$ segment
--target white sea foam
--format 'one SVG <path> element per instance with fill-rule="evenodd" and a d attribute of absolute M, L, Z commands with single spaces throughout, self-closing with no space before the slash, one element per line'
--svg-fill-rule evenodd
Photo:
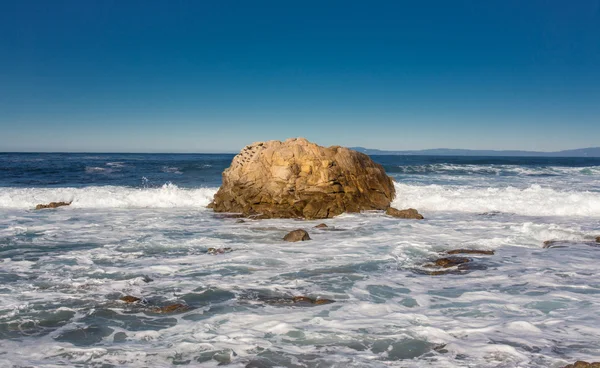
<path fill-rule="evenodd" d="M 541 166 L 501 165 L 492 164 L 488 165 L 458 164 L 440 163 L 438 164 L 412 165 L 404 166 L 398 166 L 398 170 L 403 173 L 412 174 L 425 174 L 429 173 L 438 175 L 449 174 L 476 175 L 493 175 L 538 176 L 542 175 L 565 176 L 581 175 L 590 176 L 600 176 L 600 166 L 571 167 L 561 166 Z"/>
<path fill-rule="evenodd" d="M 475 188 L 462 186 L 440 185 L 409 185 L 395 182 L 396 197 L 392 205 L 398 208 L 414 207 L 422 211 L 488 212 L 496 211 L 531 216 L 587 216 L 600 217 L 600 192 L 593 192 L 567 190 L 561 191 L 544 187 L 535 184 L 523 189 L 513 187 L 497 188 Z"/>
<path fill-rule="evenodd" d="M 182 173 L 178 167 L 175 167 L 163 166 L 161 170 L 162 171 L 166 173 L 182 174 Z"/>
<path fill-rule="evenodd" d="M 158 188 L 145 188 L 141 189 L 117 186 L 96 186 L 80 188 L 0 188 L 0 208 L 32 208 L 41 203 L 57 202 L 62 201 L 71 202 L 71 208 L 173 208 L 180 207 L 201 208 L 210 203 L 217 188 L 198 188 L 192 189 L 180 188 L 170 183 Z"/>

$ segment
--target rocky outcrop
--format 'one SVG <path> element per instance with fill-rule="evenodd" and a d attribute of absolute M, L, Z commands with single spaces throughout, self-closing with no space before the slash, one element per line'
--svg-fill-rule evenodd
<path fill-rule="evenodd" d="M 578 361 L 573 364 L 570 364 L 563 367 L 564 368 L 600 368 L 600 362 L 593 362 L 591 363 L 583 361 Z"/>
<path fill-rule="evenodd" d="M 403 210 L 399 210 L 392 207 L 388 207 L 386 210 L 387 215 L 399 218 L 408 219 L 424 219 L 424 218 L 421 214 L 420 215 L 416 209 L 411 208 Z"/>
<path fill-rule="evenodd" d="M 310 236 L 309 235 L 305 230 L 301 229 L 297 229 L 297 230 L 292 231 L 284 236 L 283 240 L 290 242 L 304 241 L 311 240 Z"/>
<path fill-rule="evenodd" d="M 120 298 L 119 299 L 124 302 L 127 303 L 136 303 L 142 301 L 142 299 L 133 296 L 127 295 Z"/>
<path fill-rule="evenodd" d="M 246 147 L 234 158 L 230 167 L 223 172 L 221 186 L 210 205 L 216 212 L 243 213 L 246 217 L 255 215 L 260 218 L 303 218 L 310 219 L 329 218 L 347 212 L 359 212 L 365 210 L 386 210 L 395 196 L 395 189 L 391 178 L 387 176 L 382 166 L 372 161 L 367 155 L 340 146 L 325 147 L 319 146 L 302 138 L 254 143 Z"/>
<path fill-rule="evenodd" d="M 34 208 L 37 210 L 44 209 L 55 208 L 63 206 L 67 206 L 71 204 L 71 202 L 51 202 L 47 204 L 39 204 Z"/>
<path fill-rule="evenodd" d="M 162 314 L 177 313 L 184 312 L 190 310 L 189 306 L 183 304 L 177 303 L 178 304 L 173 304 L 161 307 L 158 307 L 151 309 L 151 312 L 156 313 Z"/>

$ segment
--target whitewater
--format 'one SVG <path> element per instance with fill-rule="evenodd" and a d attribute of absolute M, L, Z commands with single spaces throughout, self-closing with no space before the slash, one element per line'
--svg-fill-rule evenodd
<path fill-rule="evenodd" d="M 274 220 L 244 220 L 221 216 L 205 208 L 220 185 L 220 175 L 234 155 L 86 154 L 0 154 L 0 366 L 46 366 L 163 367 L 172 365 L 258 367 L 561 367 L 577 360 L 600 361 L 600 281 L 597 263 L 600 246 L 594 239 L 600 235 L 600 158 L 561 158 L 373 156 L 395 180 L 397 195 L 392 205 L 397 208 L 417 208 L 425 217 L 424 221 L 398 220 L 377 211 L 343 215 L 322 221 Z M 473 269 L 444 275 L 428 275 L 425 265 L 450 250 L 461 248 L 495 251 L 491 256 L 469 255 Z M 312 241 L 297 243 L 282 242 L 283 235 L 299 227 L 309 231 Z M 284 302 L 295 296 L 332 299 L 335 303 L 319 305 Z M 154 308 L 176 303 L 190 308 L 173 314 L 156 313 Z M 35 211 L 35 205 L 54 201 L 72 202 L 68 207 Z M 142 299 L 144 303 L 128 304 L 118 299 L 129 294 Z M 208 253 L 209 248 L 232 250 L 217 254 Z M 313 228 L 323 221 L 330 227 L 323 229 Z M 543 247 L 547 240 L 557 241 L 550 247 Z"/>

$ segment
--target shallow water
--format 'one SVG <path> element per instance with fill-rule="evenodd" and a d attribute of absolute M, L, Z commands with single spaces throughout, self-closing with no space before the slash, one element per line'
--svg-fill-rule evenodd
<path fill-rule="evenodd" d="M 589 160 L 566 163 L 558 159 L 543 162 L 497 163 L 468 161 L 474 158 L 432 158 L 376 157 L 397 180 L 396 208 L 417 207 L 426 218 L 422 221 L 398 220 L 376 212 L 344 215 L 324 221 L 271 220 L 245 221 L 217 216 L 205 208 L 218 186 L 218 176 L 232 156 L 194 155 L 55 156 L 14 154 L 0 157 L 3 176 L 0 197 L 0 366 L 164 366 L 168 365 L 254 367 L 559 367 L 577 360 L 597 360 L 600 355 L 600 284 L 597 260 L 600 250 L 594 238 L 600 235 L 600 162 Z M 496 250 L 492 256 L 467 255 L 471 269 L 443 275 L 429 275 L 424 265 L 440 257 L 443 252 L 457 248 Z M 280 239 L 296 227 L 308 230 L 312 241 L 287 244 Z M 38 203 L 73 200 L 70 207 L 38 211 L 31 209 Z M 171 314 L 157 314 L 155 308 L 175 303 L 185 304 L 191 309 Z M 292 303 L 293 295 L 336 300 L 330 304 Z M 118 299 L 126 294 L 142 298 L 144 303 L 126 304 Z M 207 253 L 208 248 L 231 248 L 232 252 L 214 255 Z M 22 165 L 44 175 L 16 173 Z M 544 240 L 564 240 L 550 248 L 543 248 Z M 87 167 L 112 168 L 110 174 Z M 534 175 L 530 172 L 556 172 L 548 176 Z M 208 173 L 201 170 L 202 165 L 213 165 Z M 328 229 L 312 228 L 323 221 Z M 510 175 L 494 174 L 497 170 L 515 173 Z"/>

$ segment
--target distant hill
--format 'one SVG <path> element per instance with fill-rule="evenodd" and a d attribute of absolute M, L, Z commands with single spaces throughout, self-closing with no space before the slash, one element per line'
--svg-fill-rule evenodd
<path fill-rule="evenodd" d="M 371 149 L 360 147 L 351 147 L 351 149 L 371 155 L 428 155 L 451 156 L 512 156 L 529 157 L 533 156 L 544 157 L 600 157 L 600 147 L 586 148 L 567 150 L 552 152 L 525 151 L 513 150 L 480 150 L 458 149 L 449 149 L 445 148 L 417 150 L 394 151 Z"/>

